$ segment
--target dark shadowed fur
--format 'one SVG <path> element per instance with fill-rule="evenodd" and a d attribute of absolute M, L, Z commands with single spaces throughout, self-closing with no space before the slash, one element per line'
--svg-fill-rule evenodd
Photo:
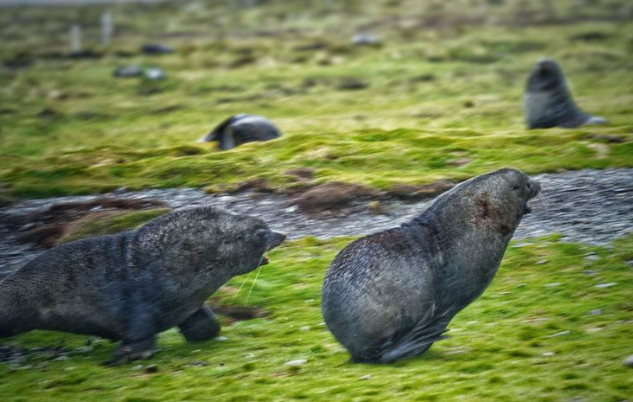
<path fill-rule="evenodd" d="M 281 132 L 272 122 L 265 118 L 260 116 L 244 114 L 238 114 L 227 119 L 221 123 L 200 141 L 202 142 L 219 141 L 218 147 L 222 150 L 228 150 L 247 142 L 272 140 L 281 136 Z"/>
<path fill-rule="evenodd" d="M 271 231 L 263 220 L 245 215 L 237 215 L 210 206 L 175 212 L 158 218 L 135 231 L 71 242 L 49 250 L 0 282 L 0 338 L 36 329 L 53 330 L 92 335 L 122 341 L 113 358 L 113 363 L 151 356 L 157 333 L 178 325 L 186 340 L 197 341 L 212 338 L 220 331 L 220 325 L 209 308 L 202 306 L 205 300 L 232 277 L 249 272 L 266 262 L 263 253 L 283 242 L 285 235 Z"/>
<path fill-rule="evenodd" d="M 564 74 L 557 62 L 546 58 L 538 62 L 530 74 L 527 85 L 525 97 L 525 112 L 527 124 L 530 129 L 558 127 L 573 128 L 588 124 L 601 124 L 608 123 L 605 119 L 587 114 L 577 107 L 568 88 Z"/>
<path fill-rule="evenodd" d="M 340 252 L 332 263 L 325 277 L 322 308 L 326 324 L 335 336 L 350 352 L 355 362 L 378 362 L 385 363 L 423 353 L 436 341 L 442 338 L 451 319 L 484 291 L 495 275 L 510 239 L 524 214 L 530 211 L 526 203 L 540 191 L 540 185 L 516 169 L 503 169 L 468 180 L 440 196 L 425 212 L 399 227 L 365 237 L 353 242 Z"/>

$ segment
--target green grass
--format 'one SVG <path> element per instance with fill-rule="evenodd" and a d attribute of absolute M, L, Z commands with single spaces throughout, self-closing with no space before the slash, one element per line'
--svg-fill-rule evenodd
<path fill-rule="evenodd" d="M 0 34 L 9 39 L 0 56 L 6 62 L 25 52 L 38 59 L 29 69 L 0 71 L 0 126 L 0 177 L 5 195 L 32 197 L 101 192 L 124 186 L 129 188 L 194 186 L 216 191 L 228 190 L 251 178 L 265 177 L 273 188 L 282 189 L 296 184 L 283 172 L 296 167 L 314 167 L 318 182 L 337 180 L 384 188 L 395 184 L 428 183 L 440 178 L 465 179 L 509 164 L 532 173 L 571 169 L 633 166 L 632 73 L 633 21 L 603 22 L 626 14 L 626 3 L 594 1 L 586 4 L 594 19 L 561 5 L 552 8 L 532 7 L 540 20 L 564 17 L 565 25 L 519 25 L 525 12 L 517 1 L 500 4 L 475 0 L 471 17 L 501 18 L 502 24 L 459 23 L 466 16 L 460 8 L 412 5 L 407 2 L 361 4 L 348 1 L 325 10 L 320 2 L 310 10 L 276 2 L 238 13 L 210 5 L 191 13 L 176 5 L 143 8 L 148 18 L 139 17 L 138 10 L 114 9 L 122 32 L 112 45 L 101 59 L 68 61 L 45 58 L 47 51 L 66 52 L 67 27 L 75 18 L 86 22 L 88 44 L 95 43 L 99 8 L 84 7 L 75 13 L 51 9 L 47 25 L 38 23 L 41 14 L 32 10 L 7 12 L 0 19 Z M 569 76 L 576 100 L 586 111 L 609 118 L 610 126 L 526 131 L 521 106 L 524 84 L 533 63 L 545 54 L 558 59 Z M 195 144 L 197 140 L 226 117 L 236 113 L 265 114 L 280 126 L 285 136 L 269 143 L 248 144 L 228 152 L 217 151 L 214 144 Z M 169 79 L 158 83 L 112 78 L 114 67 L 127 64 L 158 65 L 168 71 Z M 372 20 L 385 43 L 381 48 L 355 48 L 348 44 L 350 35 Z M 179 52 L 161 57 L 134 55 L 122 58 L 118 52 L 135 50 L 144 40 L 174 44 Z M 368 81 L 368 89 L 340 91 L 336 85 L 348 76 Z M 316 42 L 326 43 L 324 50 L 296 51 L 295 47 Z M 424 21 L 434 15 L 447 26 L 425 26 Z M 620 143 L 610 143 L 595 136 L 604 134 L 617 137 Z M 410 9 L 409 20 L 389 18 Z M 241 67 L 231 67 L 244 57 L 254 61 Z M 272 33 L 261 36 L 262 20 Z M 33 28 L 22 36 L 16 35 L 23 27 Z"/>
<path fill-rule="evenodd" d="M 554 236 L 511 246 L 493 283 L 483 296 L 458 315 L 450 325 L 452 338 L 436 343 L 426 355 L 389 365 L 379 366 L 349 363 L 347 353 L 334 339 L 324 326 L 320 313 L 320 289 L 327 266 L 334 256 L 350 239 L 318 240 L 309 238 L 289 243 L 271 253 L 271 263 L 263 268 L 256 283 L 252 274 L 240 293 L 235 294 L 246 278 L 238 277 L 212 298 L 220 303 L 259 306 L 272 314 L 268 317 L 242 322 L 222 328 L 226 341 L 213 340 L 198 344 L 185 344 L 175 329 L 162 333 L 159 344 L 162 352 L 142 365 L 157 364 L 158 372 L 151 375 L 134 363 L 109 369 L 98 365 L 112 353 L 115 345 L 104 342 L 95 343 L 91 352 L 71 354 L 67 361 L 28 361 L 29 368 L 12 369 L 7 364 L 0 365 L 0 393 L 5 401 L 81 400 L 87 397 L 95 401 L 207 401 L 288 401 L 295 400 L 328 401 L 334 400 L 377 401 L 392 400 L 557 401 L 581 398 L 593 401 L 621 401 L 632 394 L 631 370 L 621 363 L 630 352 L 631 310 L 630 290 L 633 284 L 630 262 L 633 257 L 633 236 L 619 240 L 612 247 L 601 248 L 561 242 Z M 84 346 L 86 337 L 50 332 L 33 332 L 9 340 L 12 345 L 27 348 L 49 345 L 62 345 L 71 350 Z M 304 366 L 290 367 L 286 363 L 298 359 L 308 360 Z M 618 283 L 608 288 L 596 288 L 597 283 Z M 597 259 L 585 258 L 588 253 L 596 253 Z M 588 314 L 597 309 L 603 312 L 599 315 Z"/>
<path fill-rule="evenodd" d="M 463 179 L 508 165 L 533 173 L 573 169 L 633 166 L 633 58 L 633 4 L 623 0 L 532 2 L 520 0 L 477 0 L 454 2 L 401 0 L 361 1 L 356 0 L 295 2 L 270 0 L 263 6 L 246 9 L 228 8 L 226 2 L 181 1 L 158 5 L 113 5 L 118 35 L 109 49 L 97 45 L 100 7 L 1 10 L 0 17 L 0 62 L 36 59 L 29 69 L 0 69 L 0 200 L 102 192 L 124 186 L 130 188 L 193 186 L 224 192 L 251 178 L 266 178 L 272 188 L 281 189 L 299 185 L 284 172 L 301 166 L 315 169 L 315 184 L 335 180 L 385 188 L 398 184 L 422 184 L 444 178 Z M 624 238 L 605 248 L 563 243 L 554 236 L 509 248 L 500 271 L 489 290 L 451 322 L 452 338 L 438 343 L 425 356 L 385 366 L 354 365 L 324 326 L 320 313 L 320 289 L 327 265 L 350 239 L 317 240 L 310 238 L 288 243 L 271 254 L 271 264 L 263 268 L 257 280 L 238 277 L 211 299 L 224 304 L 257 305 L 272 314 L 222 328 L 228 340 L 186 345 L 174 329 L 160 335 L 161 352 L 151 361 L 111 368 L 101 367 L 115 346 L 99 340 L 88 353 L 74 353 L 65 361 L 30 360 L 24 368 L 0 364 L 0 401 L 92 400 L 97 401 L 379 401 L 402 400 L 437 401 L 622 401 L 632 396 L 631 373 L 621 362 L 630 353 L 633 238 Z M 576 101 L 586 111 L 610 119 L 610 126 L 526 131 L 521 106 L 524 85 L 533 63 L 544 55 L 557 58 L 568 75 Z M 264 114 L 280 126 L 285 136 L 267 143 L 252 143 L 224 153 L 197 141 L 219 122 L 236 113 Z M 34 331 L 7 341 L 20 349 L 61 344 L 72 351 L 85 345 L 86 337 Z M 74 235 L 109 233 L 142 223 L 152 211 L 85 222 Z M 84 45 L 105 55 L 95 60 L 55 59 L 67 50 L 68 27 L 79 20 L 84 25 Z M 169 76 L 163 83 L 111 78 L 115 67 L 131 64 L 163 67 Z M 378 48 L 353 48 L 348 41 L 353 33 L 369 30 L 381 36 L 385 44 Z M 177 53 L 155 58 L 134 53 L 145 41 L 175 45 Z M 365 80 L 367 89 L 339 90 L 340 81 L 351 78 Z M 301 52 L 295 48 L 320 42 L 325 48 Z M 285 362 L 305 358 L 304 366 L 290 367 Z M 158 373 L 146 373 L 143 366 L 157 364 Z M 612 282 L 617 285 L 598 289 L 596 284 Z M 599 260 L 584 258 L 593 251 Z"/>

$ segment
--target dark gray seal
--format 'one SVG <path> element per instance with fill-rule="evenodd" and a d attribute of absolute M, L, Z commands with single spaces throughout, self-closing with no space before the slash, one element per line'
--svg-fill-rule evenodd
<path fill-rule="evenodd" d="M 271 231 L 266 222 L 258 218 L 234 214 L 214 207 L 201 207 L 176 212 L 156 218 L 137 230 L 67 243 L 46 252 L 0 282 L 0 337 L 6 337 L 36 329 L 52 330 L 91 335 L 122 341 L 111 360 L 112 364 L 151 356 L 154 352 L 155 335 L 177 325 L 187 341 L 202 341 L 216 336 L 221 327 L 210 308 L 202 305 L 208 297 L 235 275 L 247 273 L 268 262 L 263 253 L 277 246 L 285 239 L 285 235 Z"/>
<path fill-rule="evenodd" d="M 524 214 L 531 211 L 526 202 L 540 192 L 540 185 L 516 169 L 502 169 L 466 181 L 440 196 L 425 212 L 399 227 L 367 236 L 351 243 L 340 252 L 332 263 L 326 275 L 322 295 L 322 309 L 325 322 L 338 341 L 349 350 L 355 362 L 386 363 L 423 353 L 436 341 L 442 339 L 449 323 L 455 315 L 482 294 L 495 275 L 510 239 Z"/>
<path fill-rule="evenodd" d="M 220 150 L 228 150 L 247 142 L 260 141 L 268 141 L 279 137 L 283 134 L 271 121 L 262 116 L 243 114 L 239 114 L 231 117 L 222 122 L 203 138 L 199 142 L 218 141 Z"/>
<path fill-rule="evenodd" d="M 606 119 L 585 113 L 576 105 L 568 88 L 563 71 L 556 61 L 545 57 L 537 63 L 531 73 L 528 80 L 524 102 L 525 114 L 528 127 L 532 129 L 549 128 L 553 127 L 574 128 L 584 125 L 594 125 L 607 123 Z"/>

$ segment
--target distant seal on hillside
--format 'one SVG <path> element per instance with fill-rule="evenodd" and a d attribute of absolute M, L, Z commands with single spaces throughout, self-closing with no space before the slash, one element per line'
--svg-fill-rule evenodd
<path fill-rule="evenodd" d="M 230 117 L 221 123 L 208 134 L 199 141 L 203 142 L 218 141 L 220 150 L 228 150 L 247 142 L 260 141 L 268 141 L 279 137 L 283 134 L 271 121 L 262 116 L 243 114 L 239 114 Z"/>
<path fill-rule="evenodd" d="M 540 185 L 516 169 L 502 169 L 466 181 L 440 196 L 425 212 L 399 227 L 367 236 L 351 243 L 338 254 L 327 271 L 322 294 L 322 311 L 326 324 L 337 340 L 349 350 L 354 362 L 388 363 L 402 358 L 415 356 L 424 352 L 447 331 L 448 324 L 455 315 L 482 294 L 495 275 L 508 244 L 523 215 L 531 211 L 526 203 L 540 191 Z"/>
<path fill-rule="evenodd" d="M 574 128 L 584 125 L 595 125 L 608 123 L 606 119 L 585 113 L 576 105 L 568 88 L 563 71 L 556 61 L 547 57 L 537 62 L 528 79 L 524 103 L 525 113 L 527 124 L 530 129 L 548 128 L 555 127 Z"/>
<path fill-rule="evenodd" d="M 0 337 L 6 337 L 36 329 L 53 330 L 98 336 L 122 341 L 109 363 L 114 364 L 153 355 L 156 334 L 177 325 L 187 341 L 202 341 L 216 336 L 221 327 L 211 310 L 203 304 L 208 297 L 235 275 L 247 273 L 268 262 L 265 252 L 281 244 L 286 235 L 271 231 L 266 222 L 258 218 L 234 214 L 214 207 L 201 207 L 176 212 L 154 219 L 137 230 L 71 242 L 49 250 L 0 282 Z"/>

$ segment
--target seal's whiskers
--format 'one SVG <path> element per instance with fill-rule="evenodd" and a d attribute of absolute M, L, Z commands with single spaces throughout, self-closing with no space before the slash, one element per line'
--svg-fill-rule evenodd
<path fill-rule="evenodd" d="M 250 299 L 251 294 L 256 282 L 257 282 L 258 277 L 261 270 L 261 264 L 258 269 L 254 280 L 249 291 L 247 298 L 246 302 L 247 304 Z"/>
<path fill-rule="evenodd" d="M 237 292 L 232 299 L 232 301 L 234 301 L 240 293 L 246 282 L 247 282 L 251 275 L 253 271 L 251 271 L 247 276 L 239 288 Z"/>

